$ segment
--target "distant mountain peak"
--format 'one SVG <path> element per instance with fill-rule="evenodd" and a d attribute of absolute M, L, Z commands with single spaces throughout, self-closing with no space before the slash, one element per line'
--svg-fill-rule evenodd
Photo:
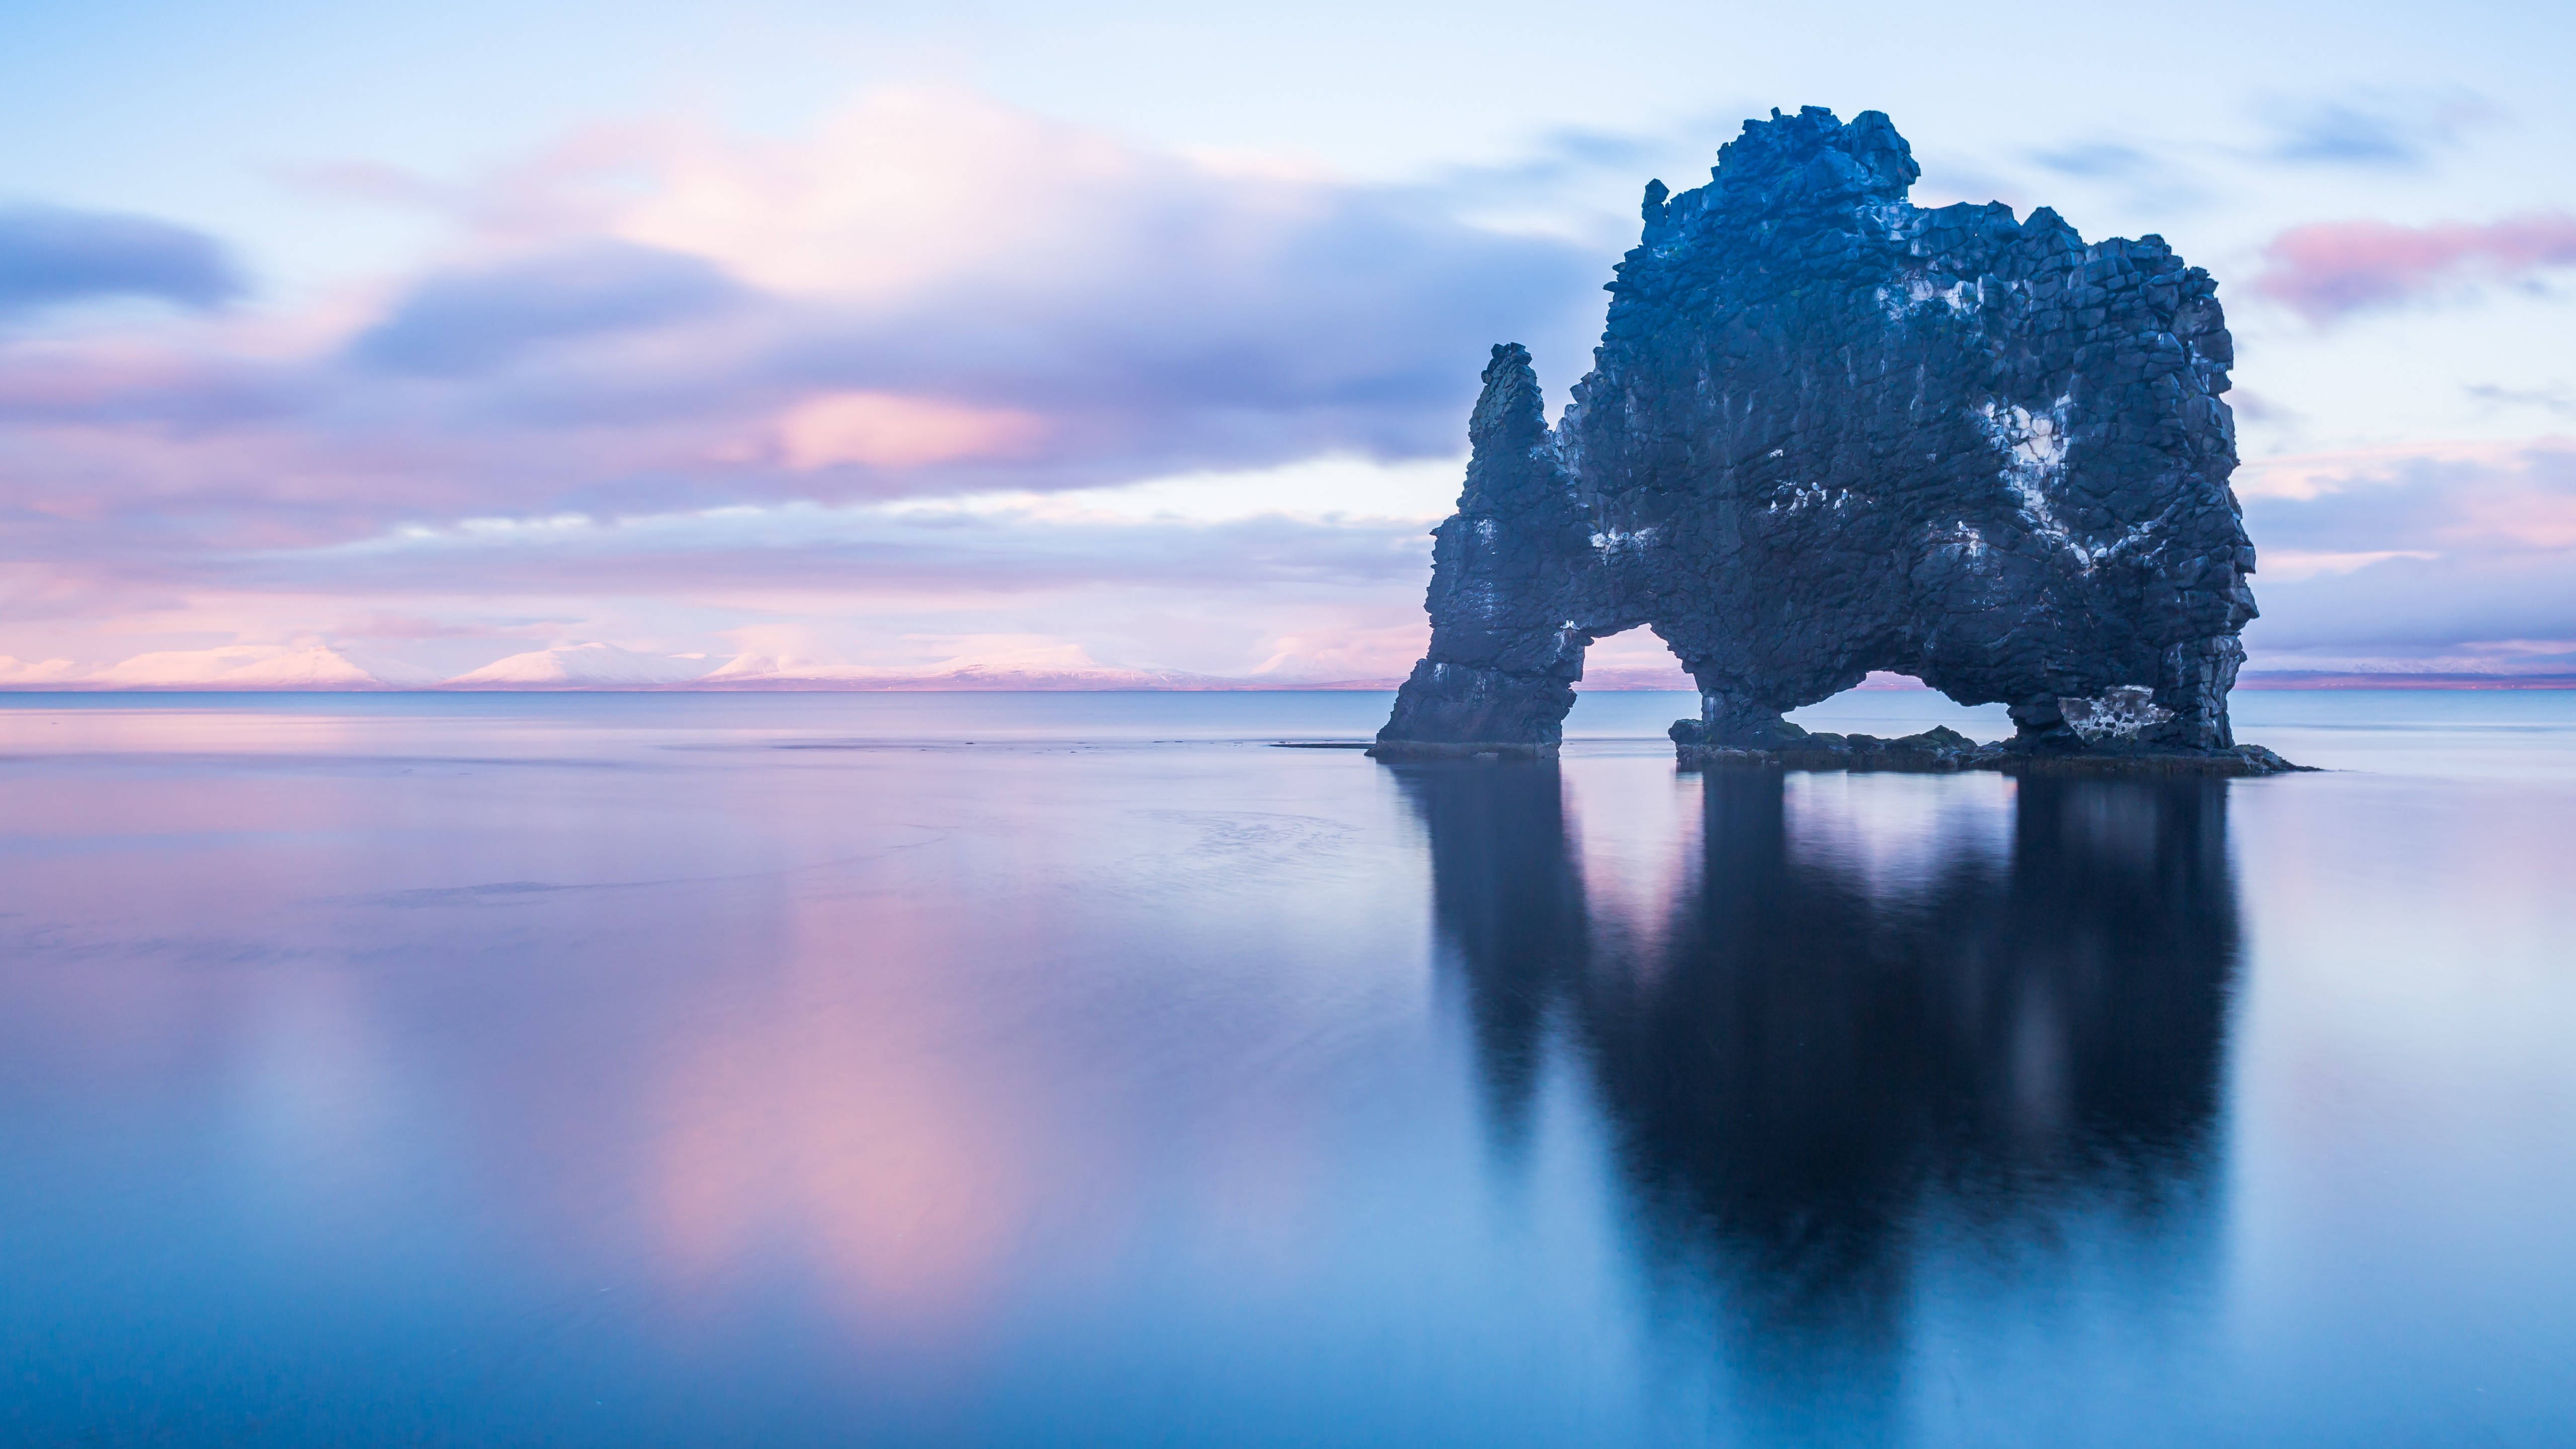
<path fill-rule="evenodd" d="M 705 656 L 681 657 L 641 653 L 601 641 L 562 645 L 511 655 L 446 681 L 448 688 L 570 688 L 667 685 L 695 681 L 710 672 Z"/>

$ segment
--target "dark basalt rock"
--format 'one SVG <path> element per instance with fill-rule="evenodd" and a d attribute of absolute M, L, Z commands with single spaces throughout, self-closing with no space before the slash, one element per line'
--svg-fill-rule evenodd
<path fill-rule="evenodd" d="M 1986 770 L 2018 775 L 2252 776 L 2304 771 L 2263 746 L 2241 745 L 2198 752 L 2124 742 L 2102 742 L 2080 750 L 2033 750 L 2013 742 L 1981 744 L 1945 727 L 1893 739 L 1806 731 L 1784 720 L 1771 743 L 1758 747 L 1709 744 L 1703 722 L 1683 719 L 1670 728 L 1684 770 L 1734 768 L 1952 773 L 1965 770 Z"/>
<path fill-rule="evenodd" d="M 1702 717 L 1675 734 L 1686 763 L 1745 755 L 1866 767 L 2268 771 L 2279 757 L 2235 746 L 2225 703 L 2241 660 L 2254 559 L 2228 479 L 2236 460 L 2225 392 L 2233 354 L 2212 279 L 2153 236 L 2088 244 L 2046 207 L 2019 221 L 2004 204 L 1921 209 L 1904 200 L 1919 168 L 1885 115 L 1867 111 L 1847 125 L 1816 107 L 1747 124 L 1703 187 L 1676 195 L 1648 184 L 1643 242 L 1622 262 L 1596 363 L 1553 430 L 1526 349 L 1496 346 L 1469 429 L 1474 451 L 1457 513 L 1435 532 L 1431 649 L 1404 686 L 1373 752 L 1381 756 L 1553 753 L 1591 641 L 1643 624 L 1665 639 L 1701 687 Z M 1833 742 L 1784 724 L 1783 712 L 1851 688 L 1872 670 L 1911 674 L 1962 703 L 2006 702 L 2019 733 L 1997 751 L 2020 764 L 1973 765 L 1950 741 Z"/>

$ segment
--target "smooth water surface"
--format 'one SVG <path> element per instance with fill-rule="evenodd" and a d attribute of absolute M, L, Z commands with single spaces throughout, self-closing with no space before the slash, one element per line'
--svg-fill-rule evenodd
<path fill-rule="evenodd" d="M 1384 695 L 0 697 L 0 1441 L 12 1444 L 2563 1445 L 2576 1430 L 2575 697 L 2241 693 L 2240 734 L 2336 773 L 2184 786 L 1909 776 L 1677 774 L 1659 734 L 1687 697 L 1588 696 L 1561 765 L 1396 766 L 1269 742 L 1364 737 Z M 1928 693 L 1850 694 L 1800 718 L 1891 735 L 1961 716 Z"/>

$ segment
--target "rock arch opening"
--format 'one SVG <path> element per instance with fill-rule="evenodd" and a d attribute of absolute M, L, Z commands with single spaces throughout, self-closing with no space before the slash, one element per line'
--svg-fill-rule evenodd
<path fill-rule="evenodd" d="M 1907 675 L 1883 673 L 1870 675 L 1862 683 L 1819 702 L 1787 712 L 1786 721 L 1810 731 L 1866 732 L 1884 736 L 1911 734 L 1938 727 L 1952 729 L 1984 743 L 2012 738 L 2016 731 L 2007 707 L 1999 704 L 1965 705 Z"/>
<path fill-rule="evenodd" d="M 1697 686 L 1667 643 L 1645 626 L 1595 638 L 1583 652 L 1581 677 L 1572 684 L 1574 700 L 1561 726 L 1564 740 L 1628 740 L 1665 737 L 1675 716 L 1697 710 Z"/>

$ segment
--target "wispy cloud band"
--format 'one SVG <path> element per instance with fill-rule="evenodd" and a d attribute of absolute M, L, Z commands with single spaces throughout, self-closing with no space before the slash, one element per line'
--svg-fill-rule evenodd
<path fill-rule="evenodd" d="M 2265 269 L 2252 281 L 2254 290 L 2293 309 L 2314 324 L 2327 325 L 2359 312 L 2422 300 L 2480 282 L 2509 285 L 2529 282 L 2549 270 L 2576 266 L 2576 214 L 2541 209 L 2485 223 L 2442 223 L 2412 227 L 2371 220 L 2328 222 L 2293 228 L 2275 237 L 2264 250 Z"/>

